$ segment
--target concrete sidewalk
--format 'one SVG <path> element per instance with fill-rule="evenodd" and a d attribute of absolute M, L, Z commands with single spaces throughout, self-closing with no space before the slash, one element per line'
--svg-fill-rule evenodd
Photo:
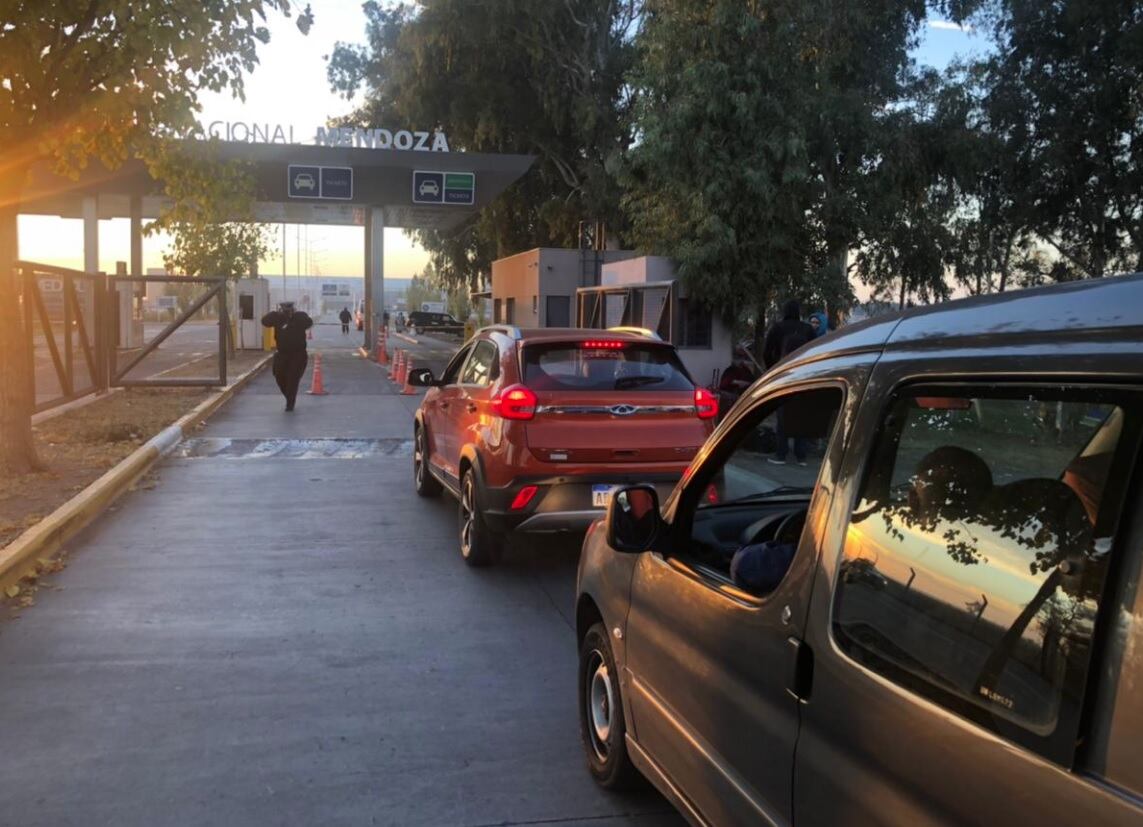
<path fill-rule="evenodd" d="M 419 397 L 401 397 L 376 366 L 354 355 L 359 338 L 334 328 L 317 331 L 329 397 L 300 396 L 296 412 L 287 414 L 269 371 L 244 390 L 196 437 L 160 466 L 157 487 L 135 492 L 71 544 L 70 565 L 19 619 L 0 622 L 0 822 L 25 825 L 334 824 L 451 825 L 530 824 L 653 825 L 682 823 L 657 794 L 613 797 L 595 788 L 583 766 L 576 724 L 574 643 L 571 624 L 576 545 L 514 553 L 504 566 L 485 571 L 467 570 L 457 553 L 455 504 L 417 498 L 411 484 L 411 418 Z"/>

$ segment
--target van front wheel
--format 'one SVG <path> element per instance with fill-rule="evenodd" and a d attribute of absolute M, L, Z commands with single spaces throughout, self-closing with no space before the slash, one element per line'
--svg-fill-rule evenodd
<path fill-rule="evenodd" d="M 591 776 L 604 788 L 618 790 L 631 788 L 639 777 L 639 773 L 632 763 L 626 748 L 624 715 L 618 673 L 611 650 L 606 628 L 601 622 L 589 628 L 580 646 L 579 661 L 579 705 L 581 738 Z"/>

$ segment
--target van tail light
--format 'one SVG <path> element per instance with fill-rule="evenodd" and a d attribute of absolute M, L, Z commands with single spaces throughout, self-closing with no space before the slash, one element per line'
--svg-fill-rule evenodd
<path fill-rule="evenodd" d="M 712 419 L 717 417 L 719 405 L 717 396 L 708 389 L 703 387 L 695 388 L 694 395 L 694 403 L 696 416 L 700 419 Z"/>
<path fill-rule="evenodd" d="M 538 404 L 538 400 L 534 392 L 522 385 L 512 385 L 500 391 L 489 401 L 493 415 L 510 420 L 528 421 L 534 418 Z"/>
<path fill-rule="evenodd" d="M 516 511 L 524 509 L 534 498 L 538 490 L 538 486 L 534 485 L 527 485 L 520 489 L 513 500 L 510 507 L 512 511 Z"/>

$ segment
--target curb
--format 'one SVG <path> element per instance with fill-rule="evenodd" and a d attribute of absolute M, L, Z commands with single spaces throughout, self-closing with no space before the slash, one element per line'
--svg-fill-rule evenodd
<path fill-rule="evenodd" d="M 260 362 L 225 388 L 205 400 L 174 423 L 154 436 L 61 506 L 0 550 L 0 590 L 17 582 L 32 568 L 34 561 L 54 555 L 65 542 L 91 523 L 113 502 L 129 489 L 131 485 L 194 429 L 207 419 L 266 367 L 273 355 L 268 353 Z"/>
<path fill-rule="evenodd" d="M 399 338 L 405 341 L 415 345 L 419 343 L 418 339 L 403 333 L 393 332 L 391 335 L 394 337 Z"/>

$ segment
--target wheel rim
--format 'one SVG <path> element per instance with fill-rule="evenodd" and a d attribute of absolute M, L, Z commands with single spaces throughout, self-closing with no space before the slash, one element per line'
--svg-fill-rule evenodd
<path fill-rule="evenodd" d="M 413 459 L 414 463 L 415 482 L 419 488 L 423 485 L 424 471 L 424 436 L 422 430 L 418 430 L 416 434 Z"/>
<path fill-rule="evenodd" d="M 461 520 L 460 535 L 460 542 L 462 554 L 466 558 L 470 555 L 475 518 L 474 489 L 470 477 L 466 477 L 462 487 L 462 492 L 460 500 L 460 516 Z"/>
<path fill-rule="evenodd" d="M 589 737 L 593 751 L 599 761 L 606 762 L 609 755 L 609 742 L 615 705 L 614 685 L 606 661 L 598 650 L 593 650 L 589 656 L 585 696 Z"/>

